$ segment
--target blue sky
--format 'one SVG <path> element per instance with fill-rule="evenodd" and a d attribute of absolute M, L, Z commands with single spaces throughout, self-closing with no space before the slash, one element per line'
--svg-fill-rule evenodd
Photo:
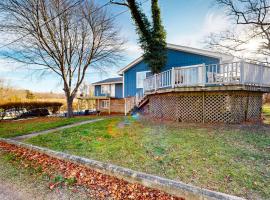
<path fill-rule="evenodd" d="M 211 32 L 217 32 L 225 29 L 228 24 L 223 12 L 213 5 L 213 0 L 158 0 L 161 8 L 162 19 L 167 33 L 167 42 L 169 43 L 190 46 L 200 48 L 204 47 L 203 39 Z M 21 88 L 44 92 L 62 92 L 62 85 L 61 80 L 54 75 L 48 75 L 44 77 L 37 76 L 31 71 L 27 70 L 23 67 L 18 68 L 19 64 L 15 63 L 9 63 L 4 60 L 0 60 L 0 78 L 4 78 L 9 81 L 11 85 Z M 91 69 L 87 72 L 87 76 L 84 82 L 91 83 L 112 76 L 117 76 L 117 71 L 142 54 L 137 43 L 137 37 L 133 23 L 128 12 L 116 18 L 116 23 L 121 29 L 121 35 L 127 39 L 126 49 L 124 58 L 125 60 L 120 63 L 118 67 L 111 68 L 109 65 L 106 73 Z M 106 8 L 113 16 L 127 8 L 114 5 L 111 5 Z M 148 14 L 150 14 L 150 0 L 143 5 L 144 11 Z M 107 0 L 97 0 L 98 4 L 102 5 L 109 1 Z"/>

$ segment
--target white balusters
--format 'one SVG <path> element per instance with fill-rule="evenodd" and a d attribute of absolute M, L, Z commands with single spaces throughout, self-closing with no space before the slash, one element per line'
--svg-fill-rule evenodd
<path fill-rule="evenodd" d="M 248 63 L 241 61 L 243 62 L 224 63 L 222 64 L 198 65 L 183 67 L 175 67 L 170 70 L 165 71 L 146 78 L 144 81 L 144 92 L 152 91 L 164 88 L 170 88 L 192 86 L 206 86 L 215 85 L 238 84 L 242 84 L 262 86 L 270 86 L 270 67 L 267 66 Z"/>

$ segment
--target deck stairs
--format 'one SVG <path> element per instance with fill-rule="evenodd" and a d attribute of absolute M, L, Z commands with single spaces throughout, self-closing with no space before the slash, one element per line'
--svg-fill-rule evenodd
<path fill-rule="evenodd" d="M 149 102 L 149 98 L 148 95 L 144 95 L 139 97 L 137 95 L 136 98 L 135 102 L 133 106 L 127 113 L 129 115 L 135 114 L 135 113 L 139 112 L 142 108 L 144 106 Z"/>

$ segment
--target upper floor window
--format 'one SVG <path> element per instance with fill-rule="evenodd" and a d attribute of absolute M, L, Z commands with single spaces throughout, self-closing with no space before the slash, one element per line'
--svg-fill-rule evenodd
<path fill-rule="evenodd" d="M 101 94 L 110 94 L 110 85 L 101 85 Z"/>
<path fill-rule="evenodd" d="M 136 75 L 136 88 L 143 88 L 143 84 L 144 80 L 147 76 L 148 73 L 149 75 L 149 71 L 143 71 L 141 72 L 137 72 Z"/>

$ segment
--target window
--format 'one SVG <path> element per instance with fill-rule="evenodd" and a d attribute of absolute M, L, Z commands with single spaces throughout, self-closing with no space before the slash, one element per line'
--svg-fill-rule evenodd
<path fill-rule="evenodd" d="M 136 75 L 136 88 L 143 88 L 143 82 L 146 77 L 147 73 L 149 73 L 149 71 L 145 71 L 141 72 L 137 72 Z"/>
<path fill-rule="evenodd" d="M 106 95 L 110 94 L 110 85 L 101 85 L 101 94 L 106 94 Z"/>
<path fill-rule="evenodd" d="M 105 109 L 109 108 L 109 100 L 102 100 L 101 103 L 101 107 Z"/>

